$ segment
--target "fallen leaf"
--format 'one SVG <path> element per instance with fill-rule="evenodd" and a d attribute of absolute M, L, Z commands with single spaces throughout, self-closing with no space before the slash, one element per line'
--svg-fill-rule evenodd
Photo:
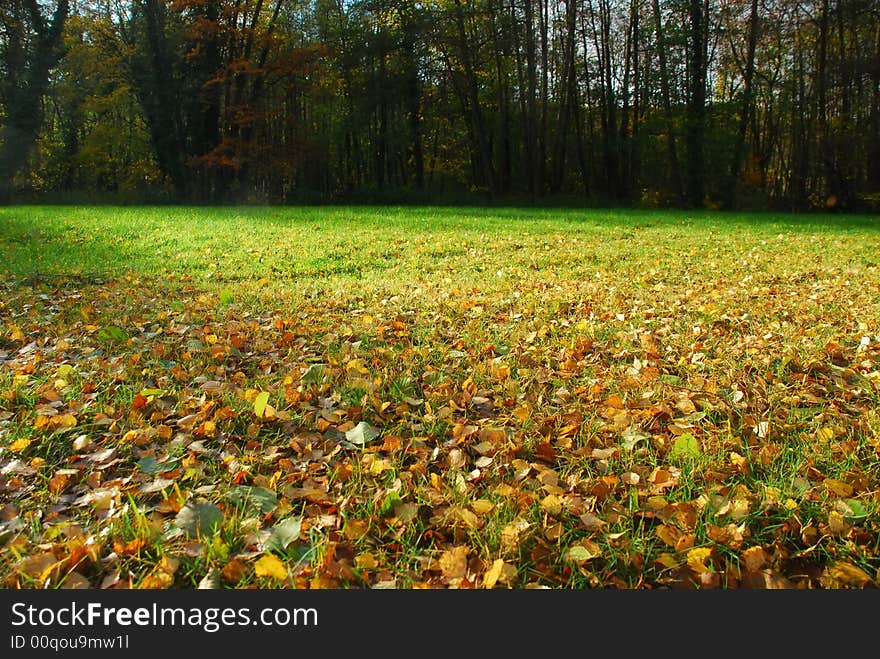
<path fill-rule="evenodd" d="M 769 557 L 766 551 L 761 546 L 754 546 L 744 551 L 741 555 L 746 570 L 750 572 L 756 572 L 762 569 L 767 564 Z"/>
<path fill-rule="evenodd" d="M 441 556 L 439 560 L 439 565 L 445 580 L 449 582 L 465 577 L 467 572 L 467 557 L 470 550 L 465 546 L 457 546 L 445 551 Z"/>
<path fill-rule="evenodd" d="M 580 543 L 570 546 L 566 553 L 566 559 L 579 565 L 583 565 L 587 562 L 599 557 L 603 554 L 599 545 L 593 541 L 589 540 L 585 540 Z"/>
<path fill-rule="evenodd" d="M 855 489 L 850 484 L 843 481 L 831 478 L 825 478 L 823 484 L 827 491 L 831 494 L 842 497 L 851 497 Z"/>
<path fill-rule="evenodd" d="M 826 588 L 833 588 L 852 587 L 863 588 L 871 583 L 871 577 L 862 569 L 848 562 L 841 561 L 828 566 L 819 579 Z"/>
<path fill-rule="evenodd" d="M 139 586 L 142 589 L 169 589 L 174 585 L 175 579 L 175 573 L 179 565 L 179 560 L 175 558 L 165 555 L 155 567 L 150 574 L 146 576 Z"/>
<path fill-rule="evenodd" d="M 226 496 L 231 504 L 246 514 L 252 513 L 266 514 L 277 508 L 277 496 L 275 492 L 262 487 L 244 486 L 235 486 L 229 490 Z"/>
<path fill-rule="evenodd" d="M 346 439 L 350 444 L 358 446 L 363 446 L 378 437 L 379 433 L 371 427 L 368 423 L 361 421 L 353 428 L 345 432 Z"/>
<path fill-rule="evenodd" d="M 212 536 L 224 519 L 223 511 L 217 506 L 205 501 L 190 499 L 177 514 L 174 521 L 174 525 L 185 532 L 190 537 Z"/>
<path fill-rule="evenodd" d="M 272 527 L 271 534 L 266 544 L 267 548 L 279 551 L 283 551 L 293 542 L 297 540 L 300 536 L 302 525 L 302 518 L 298 516 L 291 516 L 279 522 Z"/>
<path fill-rule="evenodd" d="M 260 392 L 256 397 L 254 401 L 253 408 L 254 414 L 259 418 L 263 418 L 268 403 L 269 397 L 269 392 Z"/>
<path fill-rule="evenodd" d="M 672 446 L 672 455 L 677 457 L 698 458 L 702 453 L 700 445 L 697 439 L 691 433 L 685 433 L 678 436 Z"/>
<path fill-rule="evenodd" d="M 221 585 L 220 572 L 215 568 L 211 568 L 207 574 L 199 581 L 197 589 L 220 589 Z"/>
<path fill-rule="evenodd" d="M 687 564 L 692 570 L 698 574 L 711 571 L 711 568 L 707 566 L 705 561 L 712 555 L 712 548 L 701 547 L 690 549 L 687 555 Z"/>
<path fill-rule="evenodd" d="M 255 572 L 257 576 L 266 577 L 281 581 L 288 578 L 288 571 L 286 565 L 278 558 L 271 554 L 267 554 L 262 557 L 254 564 Z"/>

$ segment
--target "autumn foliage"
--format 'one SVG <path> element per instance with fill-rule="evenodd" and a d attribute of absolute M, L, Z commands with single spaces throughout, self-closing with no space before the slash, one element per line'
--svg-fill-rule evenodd
<path fill-rule="evenodd" d="M 162 275 L 123 270 L 107 277 L 8 273 L 0 281 L 0 576 L 9 588 L 327 588 L 860 588 L 877 586 L 880 357 L 877 265 L 861 260 L 877 242 L 876 233 L 861 233 L 861 247 L 845 234 L 800 228 L 703 229 L 659 219 L 659 228 L 554 223 L 481 225 L 473 219 L 405 233 L 367 218 L 334 220 L 329 211 L 320 233 L 305 218 L 273 226 L 274 241 L 259 242 L 257 229 L 242 229 L 257 248 L 232 254 L 205 280 L 184 269 Z M 308 276 L 304 267 L 312 235 L 329 242 L 351 239 L 349 256 Z M 844 243 L 854 259 L 841 265 L 834 241 Z M 232 226 L 205 217 L 213 236 Z M 271 265 L 277 253 L 285 254 L 287 274 Z M 373 250 L 400 250 L 382 261 Z M 369 264 L 352 274 L 342 264 Z M 193 263 L 210 262 L 203 248 Z"/>

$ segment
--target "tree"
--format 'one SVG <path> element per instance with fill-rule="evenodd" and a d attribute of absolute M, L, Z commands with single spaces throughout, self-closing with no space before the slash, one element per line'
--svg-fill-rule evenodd
<path fill-rule="evenodd" d="M 0 200 L 8 200 L 11 196 L 16 175 L 24 170 L 43 120 L 42 100 L 48 85 L 50 71 L 62 57 L 61 41 L 63 28 L 69 12 L 69 0 L 58 0 L 48 19 L 36 0 L 8 0 L 0 11 L 0 21 L 3 31 L 0 41 L 0 58 L 2 62 L 2 78 L 0 82 L 0 99 L 5 109 L 4 123 L 0 129 Z"/>
<path fill-rule="evenodd" d="M 689 80 L 686 125 L 687 163 L 687 203 L 693 207 L 702 207 L 704 202 L 705 186 L 705 161 L 704 157 L 706 125 L 706 80 L 708 64 L 708 40 L 709 0 L 688 0 L 687 6 L 689 26 L 688 39 L 688 76 Z"/>

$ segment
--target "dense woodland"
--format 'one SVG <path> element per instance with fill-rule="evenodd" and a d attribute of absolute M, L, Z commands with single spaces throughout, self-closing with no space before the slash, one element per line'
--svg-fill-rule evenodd
<path fill-rule="evenodd" d="M 880 4 L 874 0 L 234 0 L 4 0 L 0 5 L 0 189 L 4 201 L 40 198 L 208 203 L 257 202 L 513 200 L 686 207 L 876 210 L 880 204 Z"/>

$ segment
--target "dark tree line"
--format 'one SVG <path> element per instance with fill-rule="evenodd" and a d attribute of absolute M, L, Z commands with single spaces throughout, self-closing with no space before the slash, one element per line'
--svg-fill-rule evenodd
<path fill-rule="evenodd" d="M 95 197 L 211 202 L 254 201 L 511 199 L 681 206 L 875 209 L 880 207 L 880 5 L 871 0 L 305 0 L 7 0 L 0 11 L 0 183 L 5 199 L 37 194 L 89 194 Z"/>

